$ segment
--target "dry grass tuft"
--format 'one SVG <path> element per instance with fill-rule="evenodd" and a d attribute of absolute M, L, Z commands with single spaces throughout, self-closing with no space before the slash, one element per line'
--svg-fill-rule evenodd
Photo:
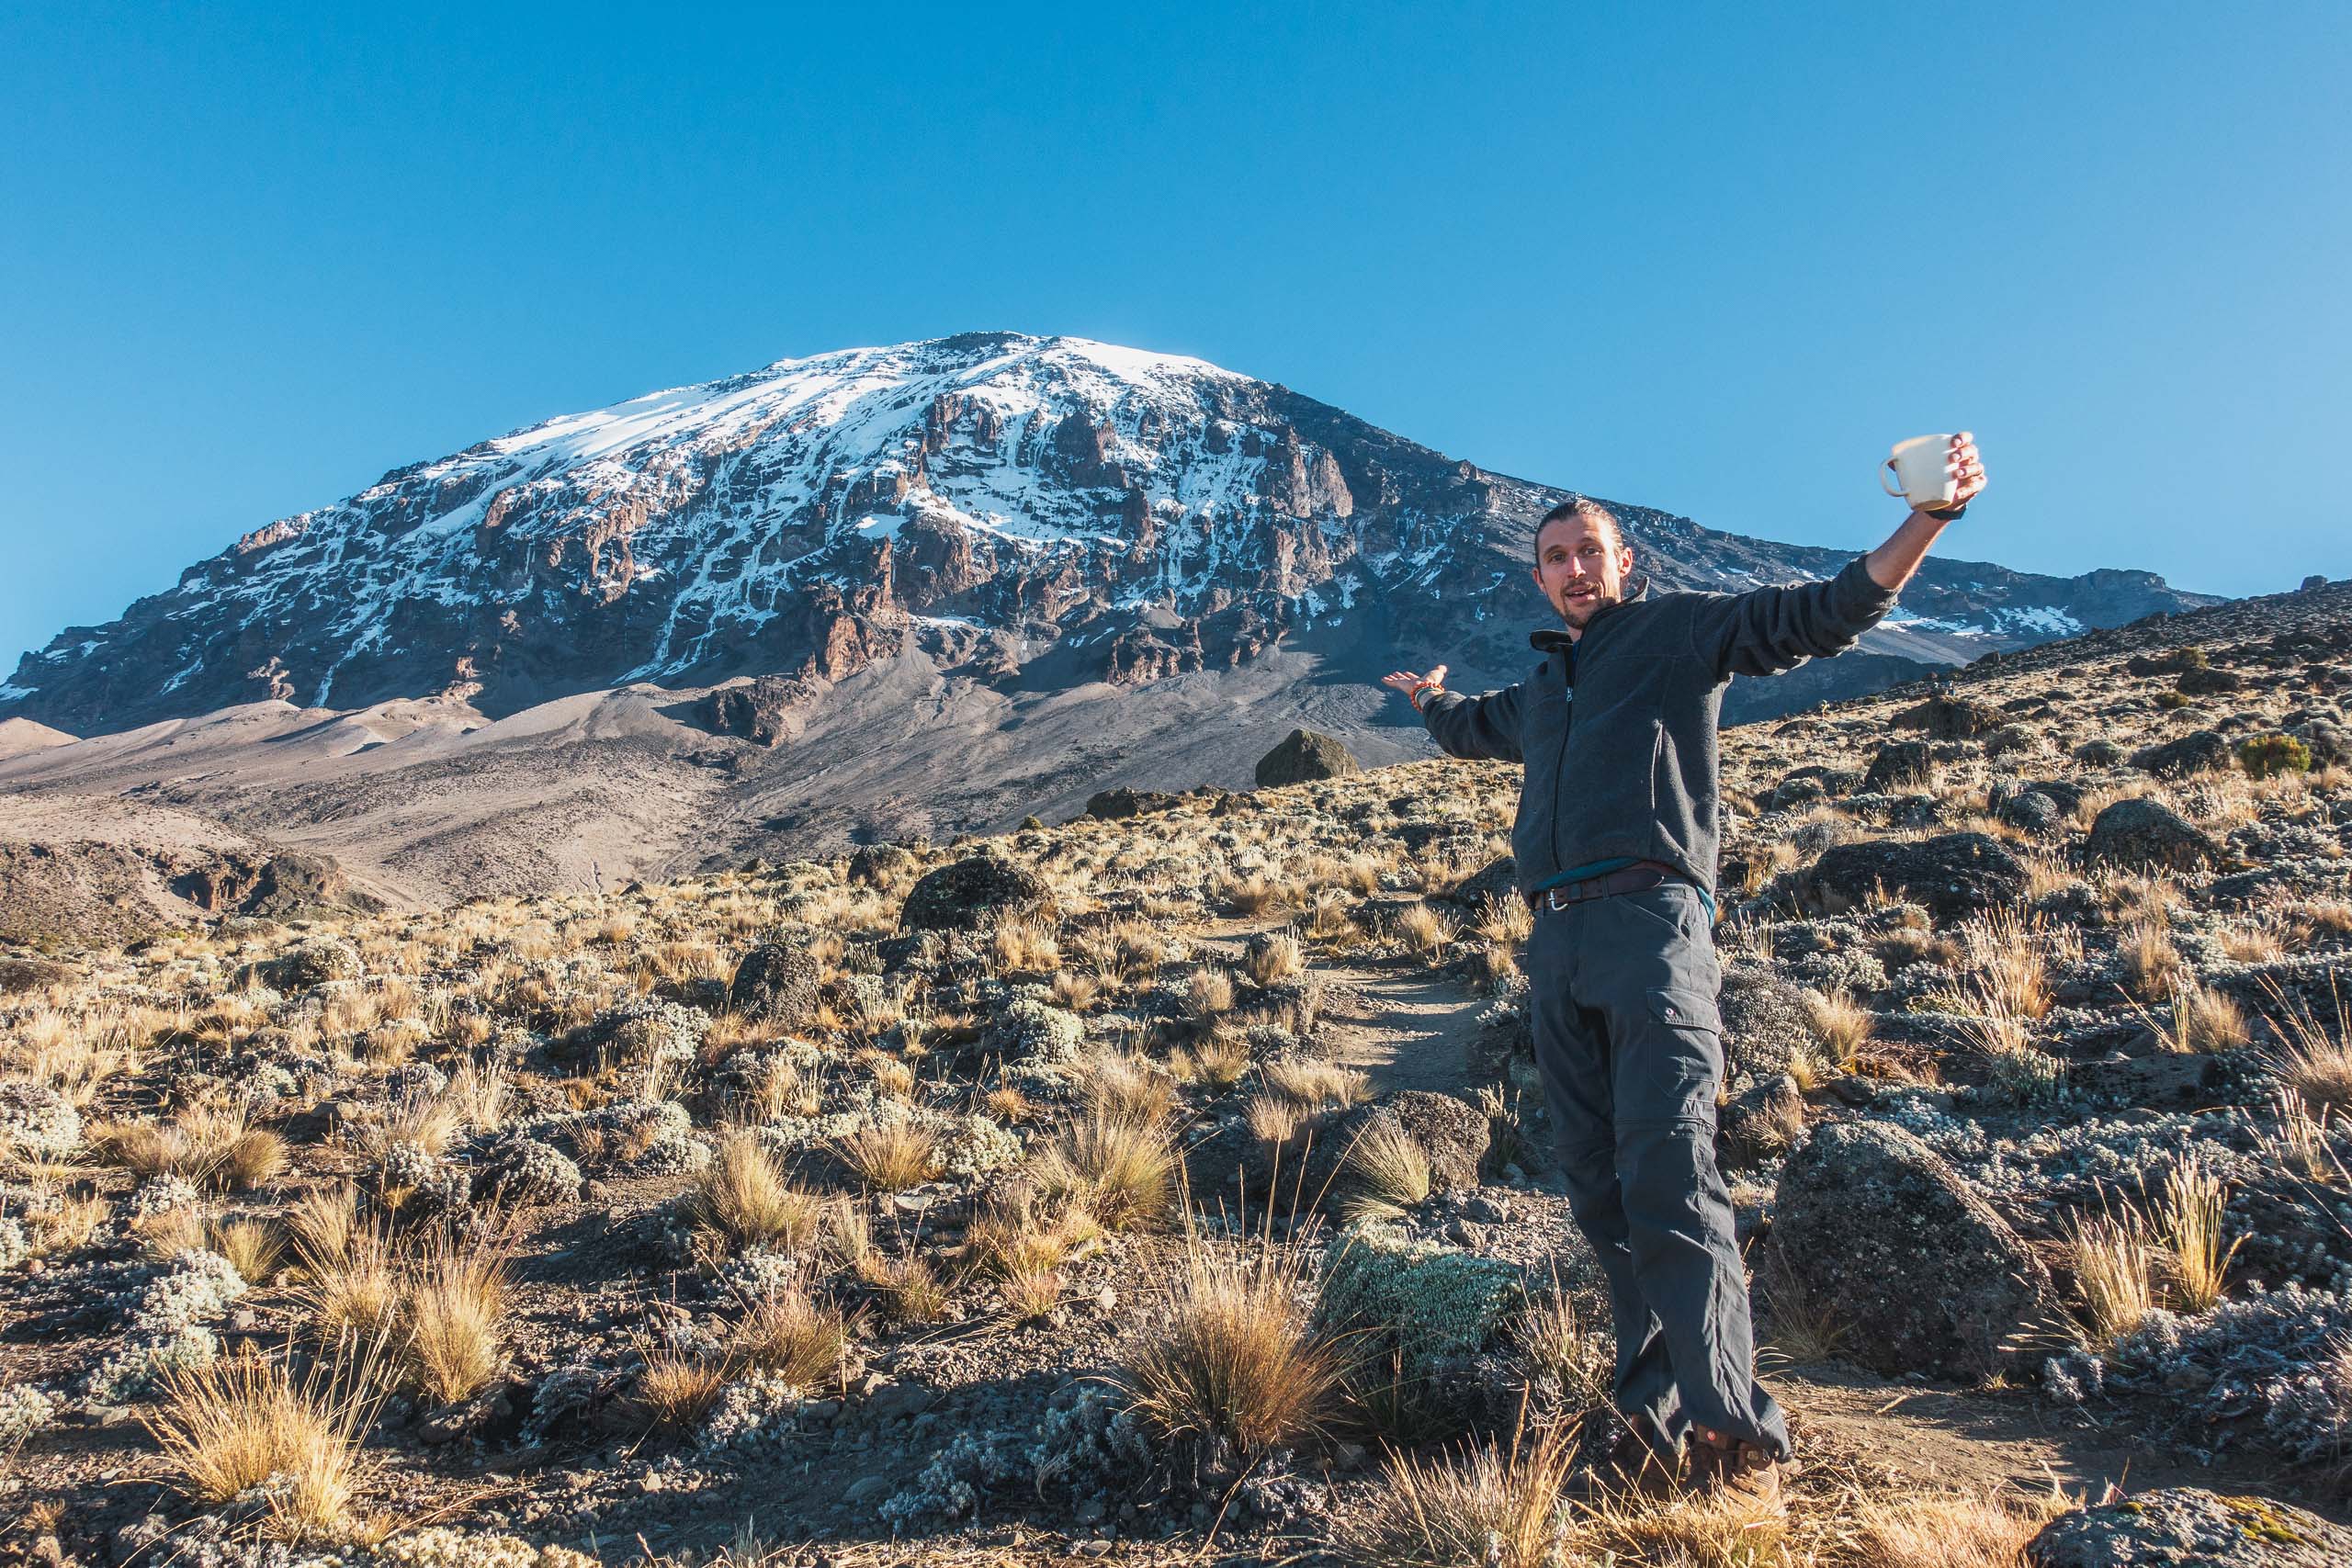
<path fill-rule="evenodd" d="M 224 1504 L 273 1477 L 284 1478 L 268 1501 L 266 1534 L 286 1542 L 331 1534 L 341 1525 L 350 1502 L 358 1463 L 359 1438 L 373 1416 L 373 1404 L 354 1388 L 337 1391 L 314 1376 L 297 1384 L 282 1363 L 243 1356 L 167 1374 L 163 1406 L 143 1419 L 187 1496 L 206 1505 Z"/>
<path fill-rule="evenodd" d="M 2027 1542 L 2053 1517 L 2075 1506 L 2075 1501 L 2054 1489 L 2039 1496 L 1996 1494 L 1906 1495 L 1891 1496 L 1867 1493 L 1856 1498 L 1847 1522 L 1858 1568 L 2017 1568 Z"/>
<path fill-rule="evenodd" d="M 2166 1176 L 2157 1223 L 2168 1256 L 2174 1287 L 2181 1308 L 2191 1314 L 2207 1312 L 2221 1300 L 2226 1269 L 2245 1238 L 2241 1236 L 2223 1245 L 2228 1193 L 2225 1185 L 2193 1155 L 2173 1167 Z"/>
<path fill-rule="evenodd" d="M 1851 1072 L 1862 1049 L 1873 1041 L 1875 1025 L 1873 1016 L 1840 987 L 1826 993 L 1809 991 L 1805 997 L 1809 1024 L 1830 1063 L 1841 1071 Z"/>
<path fill-rule="evenodd" d="M 689 1430 L 699 1426 L 723 1392 L 729 1371 L 720 1359 L 697 1352 L 653 1345 L 640 1338 L 636 1348 L 645 1363 L 636 1386 L 635 1397 L 652 1427 L 673 1431 Z"/>
<path fill-rule="evenodd" d="M 1425 903 L 1411 905 L 1397 916 L 1397 932 L 1408 951 L 1426 957 L 1439 954 L 1454 941 L 1457 928 L 1454 921 Z"/>
<path fill-rule="evenodd" d="M 406 1350 L 410 1380 L 426 1396 L 443 1404 L 460 1403 L 486 1386 L 502 1371 L 507 1278 L 505 1258 L 498 1253 L 459 1249 L 455 1244 L 438 1244 L 427 1252 L 403 1295 L 409 1332 Z"/>
<path fill-rule="evenodd" d="M 737 1246 L 776 1245 L 798 1254 L 817 1237 L 824 1209 L 820 1197 L 792 1185 L 759 1134 L 742 1132 L 725 1140 L 695 1180 L 688 1208 L 695 1224 L 722 1235 Z"/>
<path fill-rule="evenodd" d="M 1181 1082 L 1206 1084 L 1218 1089 L 1229 1088 L 1248 1073 L 1252 1061 L 1247 1041 L 1241 1035 L 1216 1030 L 1196 1043 L 1171 1055 L 1169 1068 Z"/>
<path fill-rule="evenodd" d="M 868 1123 L 834 1143 L 837 1153 L 868 1189 L 895 1192 L 917 1186 L 936 1178 L 942 1168 L 936 1135 L 928 1125 L 909 1120 Z"/>
<path fill-rule="evenodd" d="M 1081 1205 L 1107 1228 L 1117 1231 L 1148 1228 L 1165 1222 L 1175 1195 L 1179 1158 L 1165 1127 L 1158 1122 L 1137 1122 L 1091 1111 L 1068 1122 L 1040 1154 L 1035 1164 L 1035 1182 L 1042 1196 Z"/>
<path fill-rule="evenodd" d="M 1231 1010 L 1235 1004 L 1235 986 L 1231 972 L 1222 968 L 1203 968 L 1193 972 L 1187 984 L 1186 1000 L 1187 1010 L 1195 1018 L 1208 1019 L 1216 1017 Z"/>
<path fill-rule="evenodd" d="M 2085 1312 L 2086 1328 L 2091 1343 L 2103 1349 L 2137 1327 L 2155 1307 L 2159 1249 L 2141 1214 L 2126 1206 L 2122 1213 L 2075 1217 L 2067 1227 L 2066 1240 Z"/>
<path fill-rule="evenodd" d="M 1139 1123 L 1158 1122 L 1168 1117 L 1174 1109 L 1176 1086 L 1171 1077 L 1144 1056 L 1103 1052 L 1081 1060 L 1074 1075 L 1083 1104 L 1091 1114 Z"/>
<path fill-rule="evenodd" d="M 2352 1107 L 2352 1018 L 2331 976 L 2331 990 L 2335 1014 L 2333 1029 L 2321 1023 L 2300 999 L 2290 1000 L 2275 981 L 2265 978 L 2264 987 L 2277 1005 L 2272 1022 L 2280 1041 L 2273 1055 L 2276 1068 L 2286 1086 L 2312 1105 L 2339 1112 Z"/>
<path fill-rule="evenodd" d="M 1368 1073 L 1328 1063 L 1283 1058 L 1266 1065 L 1261 1074 L 1267 1089 L 1284 1096 L 1311 1110 L 1348 1109 L 1369 1099 L 1373 1089 Z"/>
<path fill-rule="evenodd" d="M 276 1273 L 284 1249 L 285 1235 L 274 1223 L 254 1219 L 238 1219 L 209 1226 L 210 1248 L 227 1260 L 243 1280 L 254 1284 L 265 1283 Z"/>
<path fill-rule="evenodd" d="M 1241 1255 L 1214 1247 L 1193 1236 L 1159 1311 L 1148 1319 L 1118 1377 L 1130 1396 L 1132 1411 L 1159 1439 L 1250 1458 L 1318 1436 L 1332 1414 L 1342 1371 L 1338 1355 L 1311 1329 L 1299 1289 L 1306 1258 L 1295 1249 L 1261 1247 Z"/>
<path fill-rule="evenodd" d="M 792 1290 L 759 1300 L 746 1311 L 734 1334 L 734 1351 L 749 1365 L 775 1374 L 803 1389 L 814 1389 L 840 1382 L 849 1337 L 842 1313 L 834 1306 L 819 1304 L 806 1292 Z"/>
<path fill-rule="evenodd" d="M 1347 1542 L 1367 1560 L 1423 1568 L 1545 1568 L 1560 1562 L 1560 1496 L 1576 1452 L 1571 1428 L 1551 1427 L 1530 1437 L 1521 1427 L 1505 1449 L 1498 1445 L 1467 1449 L 1458 1459 L 1426 1461 L 1407 1453 L 1391 1453 L 1369 1513 L 1346 1529 Z"/>
<path fill-rule="evenodd" d="M 1399 1213 L 1426 1201 L 1430 1191 L 1431 1171 L 1425 1150 L 1405 1129 L 1383 1116 L 1370 1121 L 1345 1151 L 1342 1163 L 1359 1186 L 1348 1206 L 1350 1219 Z"/>
<path fill-rule="evenodd" d="M 1261 987 L 1303 973 L 1305 968 L 1305 953 L 1297 937 L 1287 931 L 1278 931 L 1251 945 L 1246 962 L 1250 977 Z"/>

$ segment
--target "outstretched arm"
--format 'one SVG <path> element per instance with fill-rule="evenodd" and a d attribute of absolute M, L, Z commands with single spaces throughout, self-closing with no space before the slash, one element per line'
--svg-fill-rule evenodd
<path fill-rule="evenodd" d="M 1447 692 L 1442 683 L 1447 667 L 1440 664 L 1424 675 L 1404 671 L 1394 671 L 1381 682 L 1403 693 L 1421 715 L 1425 727 L 1442 750 L 1453 756 L 1523 761 L 1520 743 L 1520 705 L 1522 689 L 1517 685 L 1473 698 Z"/>
<path fill-rule="evenodd" d="M 1957 481 L 1955 499 L 1938 514 L 1914 510 L 1882 546 L 1826 580 L 1718 597 L 1708 602 L 1696 615 L 1691 629 L 1697 651 L 1722 675 L 1762 676 L 1785 671 L 1810 658 L 1831 656 L 1849 647 L 1888 612 L 1939 533 L 1985 485 L 1984 471 L 1972 439 L 1964 433 L 1954 437 L 1946 468 Z"/>

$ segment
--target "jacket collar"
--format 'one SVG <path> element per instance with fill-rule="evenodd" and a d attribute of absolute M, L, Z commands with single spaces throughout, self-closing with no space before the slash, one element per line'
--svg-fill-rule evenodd
<path fill-rule="evenodd" d="M 1631 604 L 1646 600 L 1653 582 L 1648 573 L 1636 571 L 1627 581 L 1627 589 L 1620 601 L 1601 608 L 1587 624 L 1587 633 L 1604 617 Z M 1540 652 L 1567 655 L 1573 650 L 1578 639 L 1570 637 L 1564 626 L 1536 630 L 1530 635 L 1531 646 Z"/>

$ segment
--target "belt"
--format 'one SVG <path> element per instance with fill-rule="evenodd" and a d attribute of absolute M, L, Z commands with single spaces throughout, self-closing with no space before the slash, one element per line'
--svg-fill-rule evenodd
<path fill-rule="evenodd" d="M 1571 883 L 1557 886 L 1525 895 L 1532 909 L 1538 913 L 1561 910 L 1571 904 L 1652 888 L 1668 880 L 1688 881 L 1681 870 L 1663 862 L 1643 861 L 1610 873 Z"/>

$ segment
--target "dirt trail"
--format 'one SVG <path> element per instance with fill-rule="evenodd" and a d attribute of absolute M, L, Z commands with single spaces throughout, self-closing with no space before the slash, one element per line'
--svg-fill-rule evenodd
<path fill-rule="evenodd" d="M 1327 986 L 1324 1032 L 1332 1047 L 1327 1059 L 1368 1072 L 1379 1092 L 1419 1089 L 1466 1096 L 1485 1078 L 1476 1053 L 1478 999 L 1466 996 L 1459 980 L 1416 972 L 1333 969 L 1317 971 Z"/>

